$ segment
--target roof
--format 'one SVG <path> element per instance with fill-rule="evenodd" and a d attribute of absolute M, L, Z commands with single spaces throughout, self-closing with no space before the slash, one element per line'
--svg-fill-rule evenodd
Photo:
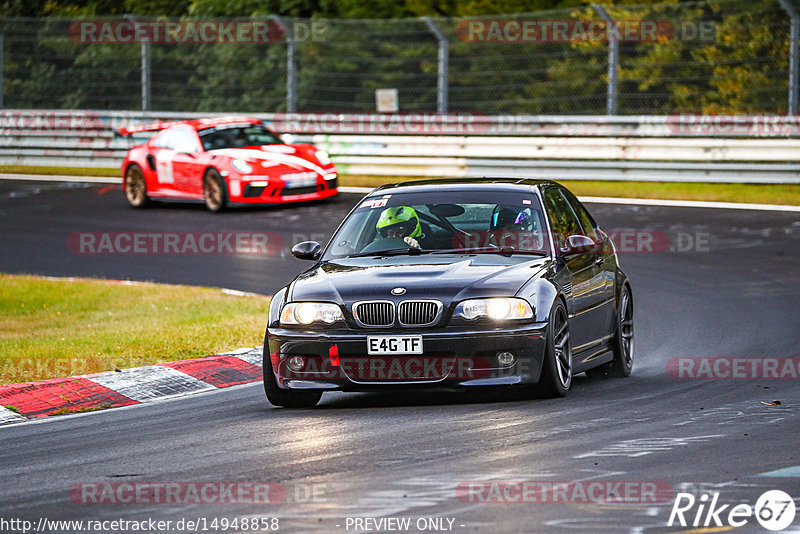
<path fill-rule="evenodd" d="M 373 194 L 380 192 L 385 193 L 389 191 L 393 193 L 410 193 L 425 192 L 435 188 L 439 191 L 462 191 L 466 190 L 477 191 L 483 190 L 502 191 L 530 191 L 535 187 L 547 185 L 557 185 L 554 181 L 546 179 L 486 178 L 463 179 L 459 178 L 444 178 L 440 179 L 413 181 L 384 185 L 376 189 Z"/>

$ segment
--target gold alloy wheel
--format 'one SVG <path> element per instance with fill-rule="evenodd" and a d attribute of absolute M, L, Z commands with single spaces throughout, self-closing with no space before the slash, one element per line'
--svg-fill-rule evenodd
<path fill-rule="evenodd" d="M 208 172 L 204 178 L 204 199 L 207 207 L 212 211 L 216 211 L 220 210 L 223 204 L 223 193 L 222 188 L 216 175 Z"/>
<path fill-rule="evenodd" d="M 131 165 L 126 172 L 125 191 L 126 197 L 130 204 L 135 207 L 141 207 L 146 203 L 147 199 L 146 183 L 141 169 L 136 165 Z"/>

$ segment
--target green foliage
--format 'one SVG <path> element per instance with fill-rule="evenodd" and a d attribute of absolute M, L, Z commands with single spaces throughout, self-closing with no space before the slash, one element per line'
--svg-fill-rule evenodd
<path fill-rule="evenodd" d="M 581 0 L 402 0 L 123 0 L 60 0 L 42 4 L 7 0 L 0 4 L 0 15 L 51 15 L 47 19 L 0 19 L 5 40 L 3 63 L 5 105 L 10 108 L 139 109 L 141 100 L 141 47 L 137 44 L 96 44 L 76 42 L 66 34 L 73 17 L 95 19 L 102 15 L 135 14 L 139 20 L 179 19 L 229 20 L 236 17 L 263 19 L 277 13 L 299 37 L 295 57 L 298 108 L 302 111 L 374 111 L 375 88 L 398 88 L 401 111 L 436 111 L 438 42 L 419 16 L 432 16 L 449 41 L 449 110 L 495 114 L 605 114 L 609 43 L 605 40 L 576 38 L 568 41 L 501 42 L 465 39 L 464 25 L 475 20 L 487 24 L 506 20 L 591 22 L 601 19 L 597 12 Z M 640 0 L 628 1 L 606 8 L 615 21 L 659 22 L 658 38 L 620 42 L 618 108 L 621 114 L 666 114 L 678 112 L 785 112 L 787 108 L 789 48 L 789 19 L 775 0 L 728 0 L 650 4 Z M 152 43 L 151 48 L 152 109 L 160 111 L 191 111 L 272 112 L 286 109 L 287 43 L 283 41 L 271 43 Z"/>

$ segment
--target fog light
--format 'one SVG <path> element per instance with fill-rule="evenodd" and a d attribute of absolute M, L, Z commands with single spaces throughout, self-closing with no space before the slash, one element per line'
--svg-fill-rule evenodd
<path fill-rule="evenodd" d="M 296 372 L 302 370 L 304 366 L 305 361 L 302 356 L 290 356 L 287 360 L 287 367 L 292 371 Z"/>
<path fill-rule="evenodd" d="M 509 352 L 499 352 L 496 357 L 497 361 L 500 365 L 507 366 L 512 365 L 515 361 L 515 357 L 513 353 Z"/>

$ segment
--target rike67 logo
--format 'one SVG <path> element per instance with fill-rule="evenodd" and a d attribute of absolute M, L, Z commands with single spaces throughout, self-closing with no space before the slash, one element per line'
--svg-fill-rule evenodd
<path fill-rule="evenodd" d="M 754 518 L 763 528 L 772 531 L 780 531 L 791 525 L 795 517 L 796 511 L 795 503 L 790 495 L 780 490 L 769 490 L 761 495 L 757 500 L 754 506 L 744 503 L 734 505 L 728 504 L 718 504 L 719 492 L 715 492 L 711 495 L 704 493 L 698 498 L 689 493 L 677 493 L 667 525 L 672 527 L 675 523 L 683 527 L 689 526 L 696 527 L 719 527 L 728 526 L 736 528 L 744 526 Z"/>

